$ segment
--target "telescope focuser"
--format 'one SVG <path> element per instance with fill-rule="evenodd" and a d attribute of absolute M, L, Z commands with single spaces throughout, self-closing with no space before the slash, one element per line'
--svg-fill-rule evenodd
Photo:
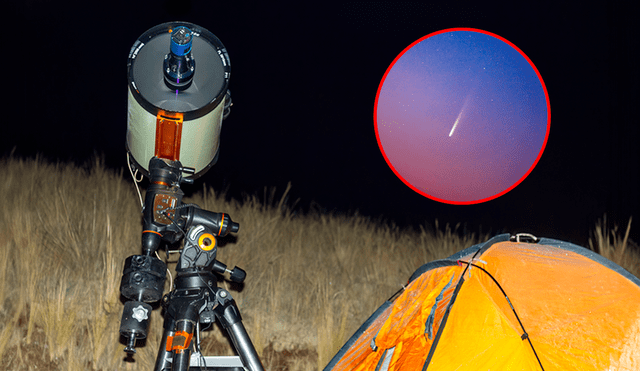
<path fill-rule="evenodd" d="M 167 87 L 172 90 L 182 91 L 187 89 L 192 83 L 195 70 L 195 61 L 191 53 L 193 36 L 192 31 L 186 27 L 182 26 L 174 29 L 171 34 L 169 52 L 165 57 L 163 64 L 164 81 Z"/>

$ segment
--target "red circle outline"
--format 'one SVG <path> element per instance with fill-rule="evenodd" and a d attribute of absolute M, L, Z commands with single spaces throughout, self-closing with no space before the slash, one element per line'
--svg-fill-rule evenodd
<path fill-rule="evenodd" d="M 431 33 L 417 40 L 404 49 L 393 61 L 387 69 L 380 82 L 376 95 L 374 106 L 374 126 L 378 145 L 383 156 L 388 165 L 394 173 L 403 183 L 416 192 L 428 198 L 442 203 L 458 205 L 468 205 L 481 203 L 495 199 L 509 192 L 522 182 L 532 171 L 540 160 L 546 146 L 550 130 L 550 103 L 547 88 L 537 68 L 526 54 L 514 44 L 499 35 L 483 30 L 472 28 L 450 28 Z M 544 91 L 547 109 L 547 127 L 544 141 L 537 157 L 525 175 L 524 175 L 516 182 L 512 186 L 498 194 L 480 200 L 468 201 L 454 201 L 441 199 L 430 195 L 418 189 L 401 176 L 389 160 L 382 146 L 378 130 L 377 119 L 377 115 L 378 101 L 382 87 L 388 74 L 399 59 L 409 50 L 417 44 L 430 37 L 440 34 L 455 31 L 464 31 L 481 33 L 498 39 L 506 43 L 520 53 L 527 61 L 536 73 Z"/>

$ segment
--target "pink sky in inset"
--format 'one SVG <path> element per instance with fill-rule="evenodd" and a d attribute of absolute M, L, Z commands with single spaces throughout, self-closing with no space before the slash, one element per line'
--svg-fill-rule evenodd
<path fill-rule="evenodd" d="M 536 164 L 544 148 L 548 132 L 549 113 L 546 89 L 536 69 L 518 49 L 499 37 L 476 30 L 449 30 L 428 36 L 406 49 L 392 64 L 381 82 L 376 101 L 375 124 L 379 144 L 385 158 L 398 177 L 416 191 L 430 198 L 447 203 L 467 204 L 487 201 L 507 192 L 521 182 Z"/>

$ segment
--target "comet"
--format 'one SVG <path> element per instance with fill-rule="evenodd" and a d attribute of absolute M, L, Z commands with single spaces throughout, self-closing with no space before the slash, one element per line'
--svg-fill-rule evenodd
<path fill-rule="evenodd" d="M 449 137 L 451 137 L 455 129 L 458 124 L 463 112 L 463 110 L 461 110 L 449 134 Z"/>
<path fill-rule="evenodd" d="M 455 121 L 453 126 L 449 134 L 449 137 L 451 137 L 459 122 L 470 100 L 472 94 L 469 94 L 466 98 L 463 105 L 461 110 Z"/>

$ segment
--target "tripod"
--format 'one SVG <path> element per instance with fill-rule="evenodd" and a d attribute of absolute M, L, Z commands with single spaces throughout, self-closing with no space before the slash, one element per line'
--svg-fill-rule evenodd
<path fill-rule="evenodd" d="M 214 272 L 219 274 L 230 273 L 230 281 L 242 283 L 247 274 L 237 266 L 231 271 L 222 263 L 216 260 L 217 246 L 217 237 L 223 237 L 232 232 L 238 232 L 239 224 L 232 221 L 228 214 L 204 210 L 193 204 L 183 204 L 180 184 L 193 180 L 181 177 L 183 173 L 192 174 L 194 169 L 183 168 L 180 162 L 154 157 L 149 162 L 150 185 L 146 195 L 143 212 L 142 255 L 134 255 L 126 258 L 120 290 L 123 296 L 130 301 L 125 302 L 120 332 L 127 340 L 125 351 L 130 355 L 134 355 L 136 340 L 146 338 L 149 316 L 152 309 L 150 304 L 160 301 L 164 310 L 164 331 L 154 371 L 187 371 L 191 368 L 198 370 L 239 370 L 262 371 L 263 367 L 242 322 L 239 310 L 229 291 L 217 287 Z M 230 337 L 239 357 L 204 357 L 200 351 L 200 324 L 210 324 L 217 320 Z M 177 264 L 173 290 L 162 297 L 167 265 L 154 255 L 162 244 L 175 244 L 184 239 L 184 246 Z"/>

